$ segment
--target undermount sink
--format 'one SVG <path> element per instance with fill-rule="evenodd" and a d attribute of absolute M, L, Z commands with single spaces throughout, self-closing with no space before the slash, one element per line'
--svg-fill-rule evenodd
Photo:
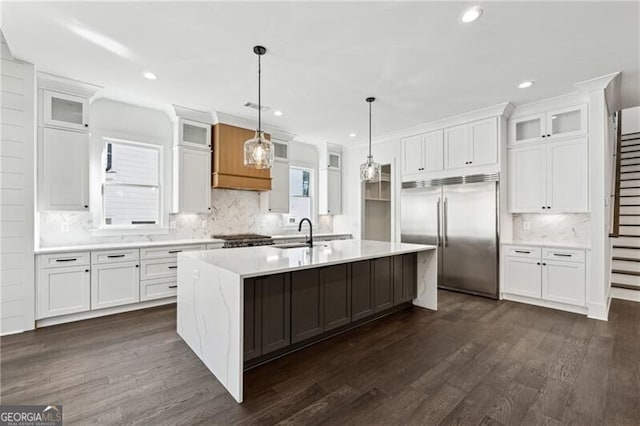
<path fill-rule="evenodd" d="M 300 248 L 309 247 L 309 244 L 305 243 L 288 243 L 284 244 L 280 244 L 272 245 L 272 247 L 281 249 L 285 249 Z M 322 245 L 314 244 L 313 247 L 317 247 L 321 246 L 323 247 L 327 247 L 327 245 Z"/>

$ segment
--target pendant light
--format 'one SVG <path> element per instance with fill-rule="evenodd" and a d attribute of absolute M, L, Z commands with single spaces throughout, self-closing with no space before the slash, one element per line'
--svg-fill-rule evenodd
<path fill-rule="evenodd" d="M 373 157 L 371 153 L 371 147 L 372 143 L 371 138 L 371 104 L 375 101 L 375 97 L 369 97 L 365 99 L 369 104 L 369 149 L 367 158 L 366 162 L 361 165 L 360 170 L 360 178 L 361 182 L 368 183 L 374 183 L 380 181 L 381 171 L 380 173 L 381 168 L 380 164 L 374 162 Z"/>
<path fill-rule="evenodd" d="M 265 54 L 267 50 L 262 46 L 254 46 L 253 51 L 258 57 L 258 127 L 254 137 L 248 140 L 244 144 L 244 166 L 259 169 L 267 169 L 272 167 L 274 160 L 274 153 L 273 144 L 268 140 L 265 137 L 261 127 L 261 56 Z"/>

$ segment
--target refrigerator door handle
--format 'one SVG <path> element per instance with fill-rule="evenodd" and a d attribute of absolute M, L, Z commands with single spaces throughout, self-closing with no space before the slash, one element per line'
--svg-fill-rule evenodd
<path fill-rule="evenodd" d="M 436 243 L 437 247 L 441 247 L 441 209 L 440 211 L 441 205 L 441 200 L 439 197 L 437 200 L 437 228 Z"/>
<path fill-rule="evenodd" d="M 448 217 L 448 197 L 444 198 L 443 220 L 443 237 L 444 247 L 448 247 L 448 231 L 447 227 Z"/>

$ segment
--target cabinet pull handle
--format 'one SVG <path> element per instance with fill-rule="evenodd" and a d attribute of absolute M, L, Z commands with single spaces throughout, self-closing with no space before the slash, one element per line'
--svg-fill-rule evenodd
<path fill-rule="evenodd" d="M 66 262 L 75 261 L 78 259 L 76 258 L 67 258 L 65 259 L 56 259 L 56 262 Z"/>
<path fill-rule="evenodd" d="M 176 269 L 179 267 L 177 266 L 169 266 L 168 269 Z"/>
<path fill-rule="evenodd" d="M 566 254 L 554 253 L 554 256 L 563 257 L 572 257 L 572 255 L 570 254 Z"/>
<path fill-rule="evenodd" d="M 530 251 L 522 250 L 515 250 L 516 253 L 528 254 L 532 253 Z"/>
<path fill-rule="evenodd" d="M 173 289 L 173 288 L 177 288 L 177 285 L 171 285 L 169 286 L 168 287 L 168 288 Z"/>
<path fill-rule="evenodd" d="M 178 253 L 183 251 L 181 250 L 172 250 L 168 251 L 169 254 L 173 254 Z"/>
<path fill-rule="evenodd" d="M 106 257 L 111 258 L 120 258 L 125 257 L 125 254 L 119 254 L 117 255 L 109 255 Z"/>

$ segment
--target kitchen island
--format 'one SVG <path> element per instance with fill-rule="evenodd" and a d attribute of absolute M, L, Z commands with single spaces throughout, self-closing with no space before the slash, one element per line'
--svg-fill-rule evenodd
<path fill-rule="evenodd" d="M 314 244 L 314 247 L 282 248 L 267 246 L 179 253 L 178 261 L 177 332 L 208 368 L 239 403 L 243 401 L 243 373 L 246 368 L 282 355 L 393 312 L 413 305 L 435 310 L 437 305 L 437 255 L 435 246 L 356 240 L 341 240 Z"/>

